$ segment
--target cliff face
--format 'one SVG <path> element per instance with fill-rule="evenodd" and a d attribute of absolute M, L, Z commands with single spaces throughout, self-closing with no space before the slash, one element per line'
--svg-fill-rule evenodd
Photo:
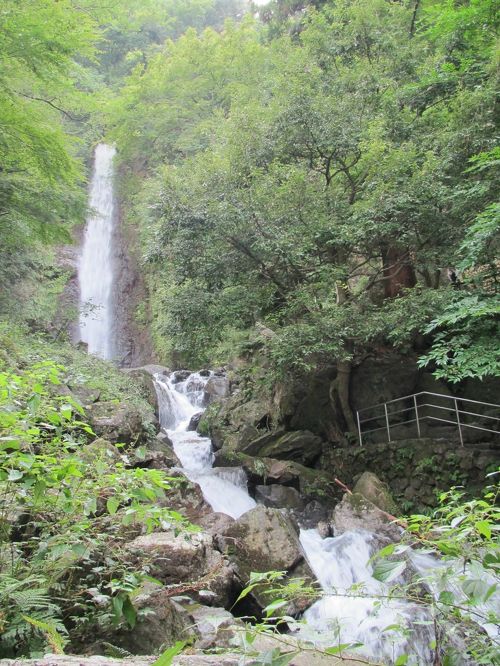
<path fill-rule="evenodd" d="M 148 297 L 139 262 L 139 241 L 136 229 L 131 224 L 126 224 L 122 206 L 118 206 L 118 223 L 115 228 L 114 241 L 114 256 L 116 280 L 114 286 L 114 309 L 115 313 L 114 332 L 116 341 L 117 359 L 118 364 L 123 367 L 135 367 L 145 365 L 156 361 L 149 329 Z"/>

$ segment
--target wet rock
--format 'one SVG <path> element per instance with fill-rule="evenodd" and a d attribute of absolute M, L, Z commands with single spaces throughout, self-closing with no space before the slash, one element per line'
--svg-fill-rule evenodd
<path fill-rule="evenodd" d="M 329 517 L 329 509 L 315 499 L 307 504 L 303 510 L 299 512 L 295 512 L 297 519 L 302 527 L 306 529 L 312 529 L 317 527 L 319 523 L 328 523 Z"/>
<path fill-rule="evenodd" d="M 157 461 L 152 467 L 160 469 L 167 469 L 175 467 L 181 467 L 181 463 L 173 448 L 173 444 L 167 434 L 161 431 L 155 438 L 149 441 L 145 456 L 145 460 L 149 459 Z M 163 463 L 161 467 L 158 466 L 163 459 Z"/>
<path fill-rule="evenodd" d="M 178 370 L 174 372 L 173 372 L 171 376 L 172 383 L 174 384 L 179 383 L 184 381 L 192 374 L 191 371 L 187 370 Z"/>
<path fill-rule="evenodd" d="M 124 403 L 117 403 L 112 401 L 94 403 L 87 408 L 87 421 L 97 435 L 114 444 L 119 443 L 128 444 L 135 446 L 145 443 L 151 438 L 150 429 L 157 424 L 154 414 L 150 413 L 147 423 L 139 410 Z"/>
<path fill-rule="evenodd" d="M 293 461 L 278 460 L 270 458 L 249 456 L 241 453 L 231 454 L 223 450 L 215 453 L 215 466 L 232 466 L 241 465 L 247 475 L 249 488 L 253 489 L 259 485 L 281 484 L 295 488 L 306 502 L 318 499 L 324 507 L 330 507 L 341 498 L 337 488 L 330 477 L 324 472 L 306 467 Z"/>
<path fill-rule="evenodd" d="M 172 441 L 166 432 L 162 431 L 161 431 L 156 435 L 156 439 L 161 445 L 164 449 L 166 447 L 173 448 L 173 443 Z"/>
<path fill-rule="evenodd" d="M 141 536 L 126 544 L 125 549 L 134 565 L 150 562 L 150 574 L 166 585 L 179 585 L 179 594 L 186 594 L 196 599 L 198 590 L 208 590 L 214 593 L 213 601 L 215 605 L 228 605 L 232 599 L 234 574 L 232 569 L 220 553 L 214 547 L 213 538 L 208 534 L 202 532 L 191 534 L 177 533 L 172 530 Z"/>
<path fill-rule="evenodd" d="M 198 374 L 202 377 L 210 377 L 210 370 L 206 369 L 201 369 Z"/>
<path fill-rule="evenodd" d="M 321 455 L 322 447 L 322 442 L 320 438 L 309 431 L 298 431 L 286 432 L 280 430 L 261 436 L 244 447 L 243 452 L 247 455 L 289 460 L 299 462 L 305 465 L 312 464 Z"/>
<path fill-rule="evenodd" d="M 358 493 L 362 495 L 380 509 L 393 515 L 397 515 L 398 509 L 396 504 L 386 484 L 379 479 L 375 474 L 367 471 L 363 473 L 356 483 L 353 489 L 353 493 Z"/>
<path fill-rule="evenodd" d="M 192 416 L 189 422 L 187 429 L 189 431 L 197 431 L 198 426 L 201 418 L 202 418 L 203 414 L 203 412 L 198 412 Z"/>
<path fill-rule="evenodd" d="M 260 485 L 255 487 L 255 500 L 259 503 L 272 508 L 302 509 L 304 506 L 304 502 L 299 493 L 295 488 L 276 484 L 271 485 Z"/>
<path fill-rule="evenodd" d="M 328 538 L 333 536 L 333 533 L 331 524 L 327 521 L 319 521 L 317 525 L 317 529 L 322 539 Z"/>
<path fill-rule="evenodd" d="M 210 377 L 206 384 L 205 388 L 205 392 L 207 404 L 209 404 L 215 400 L 227 397 L 229 395 L 229 391 L 230 387 L 228 378 L 224 376 L 215 376 Z"/>
<path fill-rule="evenodd" d="M 346 493 L 343 498 L 340 504 L 335 507 L 333 514 L 333 520 L 334 532 L 336 536 L 353 529 L 362 529 L 385 536 L 394 541 L 400 541 L 402 530 L 391 519 L 387 514 L 376 506 L 362 495 L 357 493 L 349 494 Z"/>
<path fill-rule="evenodd" d="M 300 564 L 301 571 L 310 581 L 314 581 L 314 575 L 305 561 L 298 535 L 298 527 L 291 517 L 280 510 L 258 506 L 243 515 L 225 530 L 221 541 L 228 558 L 234 563 L 239 581 L 246 586 L 252 572 L 282 571 L 294 576 Z M 288 614 L 295 614 L 303 609 L 304 604 L 309 605 L 313 600 L 296 599 L 283 611 Z M 262 608 L 270 602 L 263 589 L 255 588 L 252 592 L 252 596 Z"/>

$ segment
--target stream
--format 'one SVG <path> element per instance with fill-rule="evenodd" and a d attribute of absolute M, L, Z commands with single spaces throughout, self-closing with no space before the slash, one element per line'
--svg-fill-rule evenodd
<path fill-rule="evenodd" d="M 390 586 L 374 579 L 371 558 L 381 547 L 380 537 L 367 531 L 355 530 L 334 537 L 322 538 L 316 529 L 300 529 L 300 540 L 304 554 L 323 591 L 323 596 L 310 607 L 290 630 L 302 639 L 323 647 L 347 644 L 347 651 L 386 664 L 402 663 L 423 666 L 434 664 L 434 652 L 430 647 L 434 638 L 434 624 L 425 605 L 399 598 L 388 598 L 391 586 L 403 579 L 392 581 Z M 257 505 L 248 492 L 246 475 L 241 468 L 213 468 L 214 458 L 211 440 L 188 428 L 192 417 L 203 411 L 207 404 L 206 384 L 215 373 L 204 371 L 200 373 L 172 373 L 168 375 L 155 375 L 155 386 L 158 399 L 160 424 L 171 440 L 185 475 L 200 487 L 205 498 L 215 512 L 224 513 L 236 519 Z M 80 339 L 88 345 L 88 352 L 110 360 L 113 356 L 113 271 L 112 250 L 115 210 L 112 178 L 115 149 L 105 144 L 98 144 L 95 154 L 95 165 L 89 195 L 89 211 L 78 269 L 80 292 Z M 451 564 L 441 562 L 433 556 L 411 551 L 408 556 L 412 570 L 424 576 L 430 572 L 432 580 L 426 588 L 436 596 L 440 593 L 436 572 Z M 457 562 L 454 599 L 464 600 L 458 579 L 464 570 Z M 484 629 L 492 636 L 498 636 L 498 627 L 483 624 Z M 500 603 L 499 593 L 491 597 L 491 607 Z M 487 577 L 483 569 L 476 574 L 479 579 Z M 470 664 L 465 656 L 459 663 Z M 404 654 L 410 655 L 406 662 Z"/>
<path fill-rule="evenodd" d="M 407 662 L 421 665 L 433 663 L 432 652 L 429 647 L 434 632 L 424 607 L 402 600 L 385 600 L 389 587 L 373 578 L 369 559 L 379 548 L 379 542 L 374 534 L 360 530 L 352 531 L 337 537 L 322 539 L 316 529 L 301 529 L 300 540 L 306 557 L 325 594 L 307 610 L 295 630 L 301 638 L 325 647 L 341 643 L 361 643 L 360 655 L 393 664 L 399 656 L 411 652 L 417 660 Z M 215 468 L 211 440 L 187 429 L 192 417 L 204 409 L 206 395 L 204 389 L 211 375 L 194 373 L 178 381 L 175 373 L 169 376 L 155 375 L 155 384 L 158 398 L 160 424 L 172 441 L 174 450 L 187 477 L 200 486 L 206 500 L 214 511 L 227 514 L 236 519 L 256 506 L 255 500 L 249 496 L 244 470 L 237 468 Z M 352 585 L 358 586 L 359 596 L 352 595 Z"/>

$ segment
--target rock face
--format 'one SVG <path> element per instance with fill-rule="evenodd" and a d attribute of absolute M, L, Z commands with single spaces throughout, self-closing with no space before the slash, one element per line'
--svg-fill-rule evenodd
<path fill-rule="evenodd" d="M 152 413 L 150 417 L 150 423 L 144 423 L 144 417 L 138 410 L 126 404 L 104 401 L 94 403 L 87 408 L 87 417 L 89 424 L 97 436 L 101 437 L 114 444 L 122 443 L 134 446 L 147 442 L 151 436 L 150 428 L 157 428 L 157 422 Z"/>
<path fill-rule="evenodd" d="M 393 515 L 398 515 L 398 508 L 386 484 L 381 481 L 376 475 L 370 472 L 364 472 L 358 480 L 353 488 L 353 492 L 360 494 L 371 502 L 380 509 Z"/>
<path fill-rule="evenodd" d="M 230 385 L 227 377 L 214 375 L 215 376 L 210 377 L 205 386 L 206 403 L 209 404 L 216 400 L 228 397 L 230 390 Z"/>
<path fill-rule="evenodd" d="M 292 487 L 275 484 L 271 485 L 260 485 L 255 487 L 255 498 L 258 503 L 271 508 L 303 509 L 305 504 L 298 491 Z"/>
<path fill-rule="evenodd" d="M 377 508 L 374 504 L 358 493 L 345 494 L 340 504 L 335 507 L 333 514 L 333 523 L 335 537 L 347 531 L 357 529 L 362 529 L 386 536 L 393 541 L 399 541 L 401 536 L 402 529 L 394 524 L 388 516 L 381 509 Z"/>
<path fill-rule="evenodd" d="M 193 415 L 190 420 L 187 429 L 189 431 L 196 431 L 203 414 L 203 412 L 197 412 L 199 413 Z"/>
<path fill-rule="evenodd" d="M 243 515 L 225 530 L 221 542 L 227 556 L 234 564 L 238 578 L 243 585 L 247 584 L 252 572 L 285 571 L 288 576 L 306 576 L 312 583 L 314 575 L 305 561 L 298 535 L 297 527 L 290 517 L 279 510 L 258 506 Z M 297 599 L 284 611 L 288 614 L 294 614 L 306 608 L 313 601 Z M 257 587 L 251 594 L 262 608 L 269 603 L 269 598 Z"/>
<path fill-rule="evenodd" d="M 242 451 L 247 455 L 265 457 L 299 462 L 305 465 L 312 464 L 320 456 L 322 449 L 322 442 L 320 438 L 309 431 L 296 431 L 286 432 L 281 430 L 263 435 L 242 447 Z"/>
<path fill-rule="evenodd" d="M 177 534 L 172 530 L 140 536 L 125 546 L 132 563 L 149 562 L 151 575 L 167 585 L 179 584 L 179 592 L 197 598 L 198 590 L 207 590 L 213 593 L 210 598 L 214 605 L 226 606 L 230 604 L 233 593 L 233 571 L 219 551 L 215 550 L 212 536 L 202 532 L 189 535 Z"/>

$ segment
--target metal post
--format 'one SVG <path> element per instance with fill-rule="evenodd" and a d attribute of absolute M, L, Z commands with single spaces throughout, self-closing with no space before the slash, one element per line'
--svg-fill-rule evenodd
<path fill-rule="evenodd" d="M 362 441 L 362 436 L 360 420 L 359 411 L 357 411 L 357 421 L 359 438 L 359 442 L 361 447 L 363 446 Z"/>
<path fill-rule="evenodd" d="M 461 445 L 463 448 L 464 444 L 463 437 L 460 419 L 458 407 L 457 403 L 457 399 L 455 397 L 454 401 L 458 427 L 459 431 Z"/>
<path fill-rule="evenodd" d="M 418 411 L 417 399 L 416 394 L 413 396 L 414 400 L 414 406 L 416 419 L 418 435 L 419 439 L 421 436 L 421 432 L 419 420 Z"/>
<path fill-rule="evenodd" d="M 387 404 L 385 402 L 384 404 L 385 416 L 386 420 L 386 424 L 388 436 L 388 440 L 389 442 L 391 441 L 390 430 L 388 414 L 387 408 Z"/>

